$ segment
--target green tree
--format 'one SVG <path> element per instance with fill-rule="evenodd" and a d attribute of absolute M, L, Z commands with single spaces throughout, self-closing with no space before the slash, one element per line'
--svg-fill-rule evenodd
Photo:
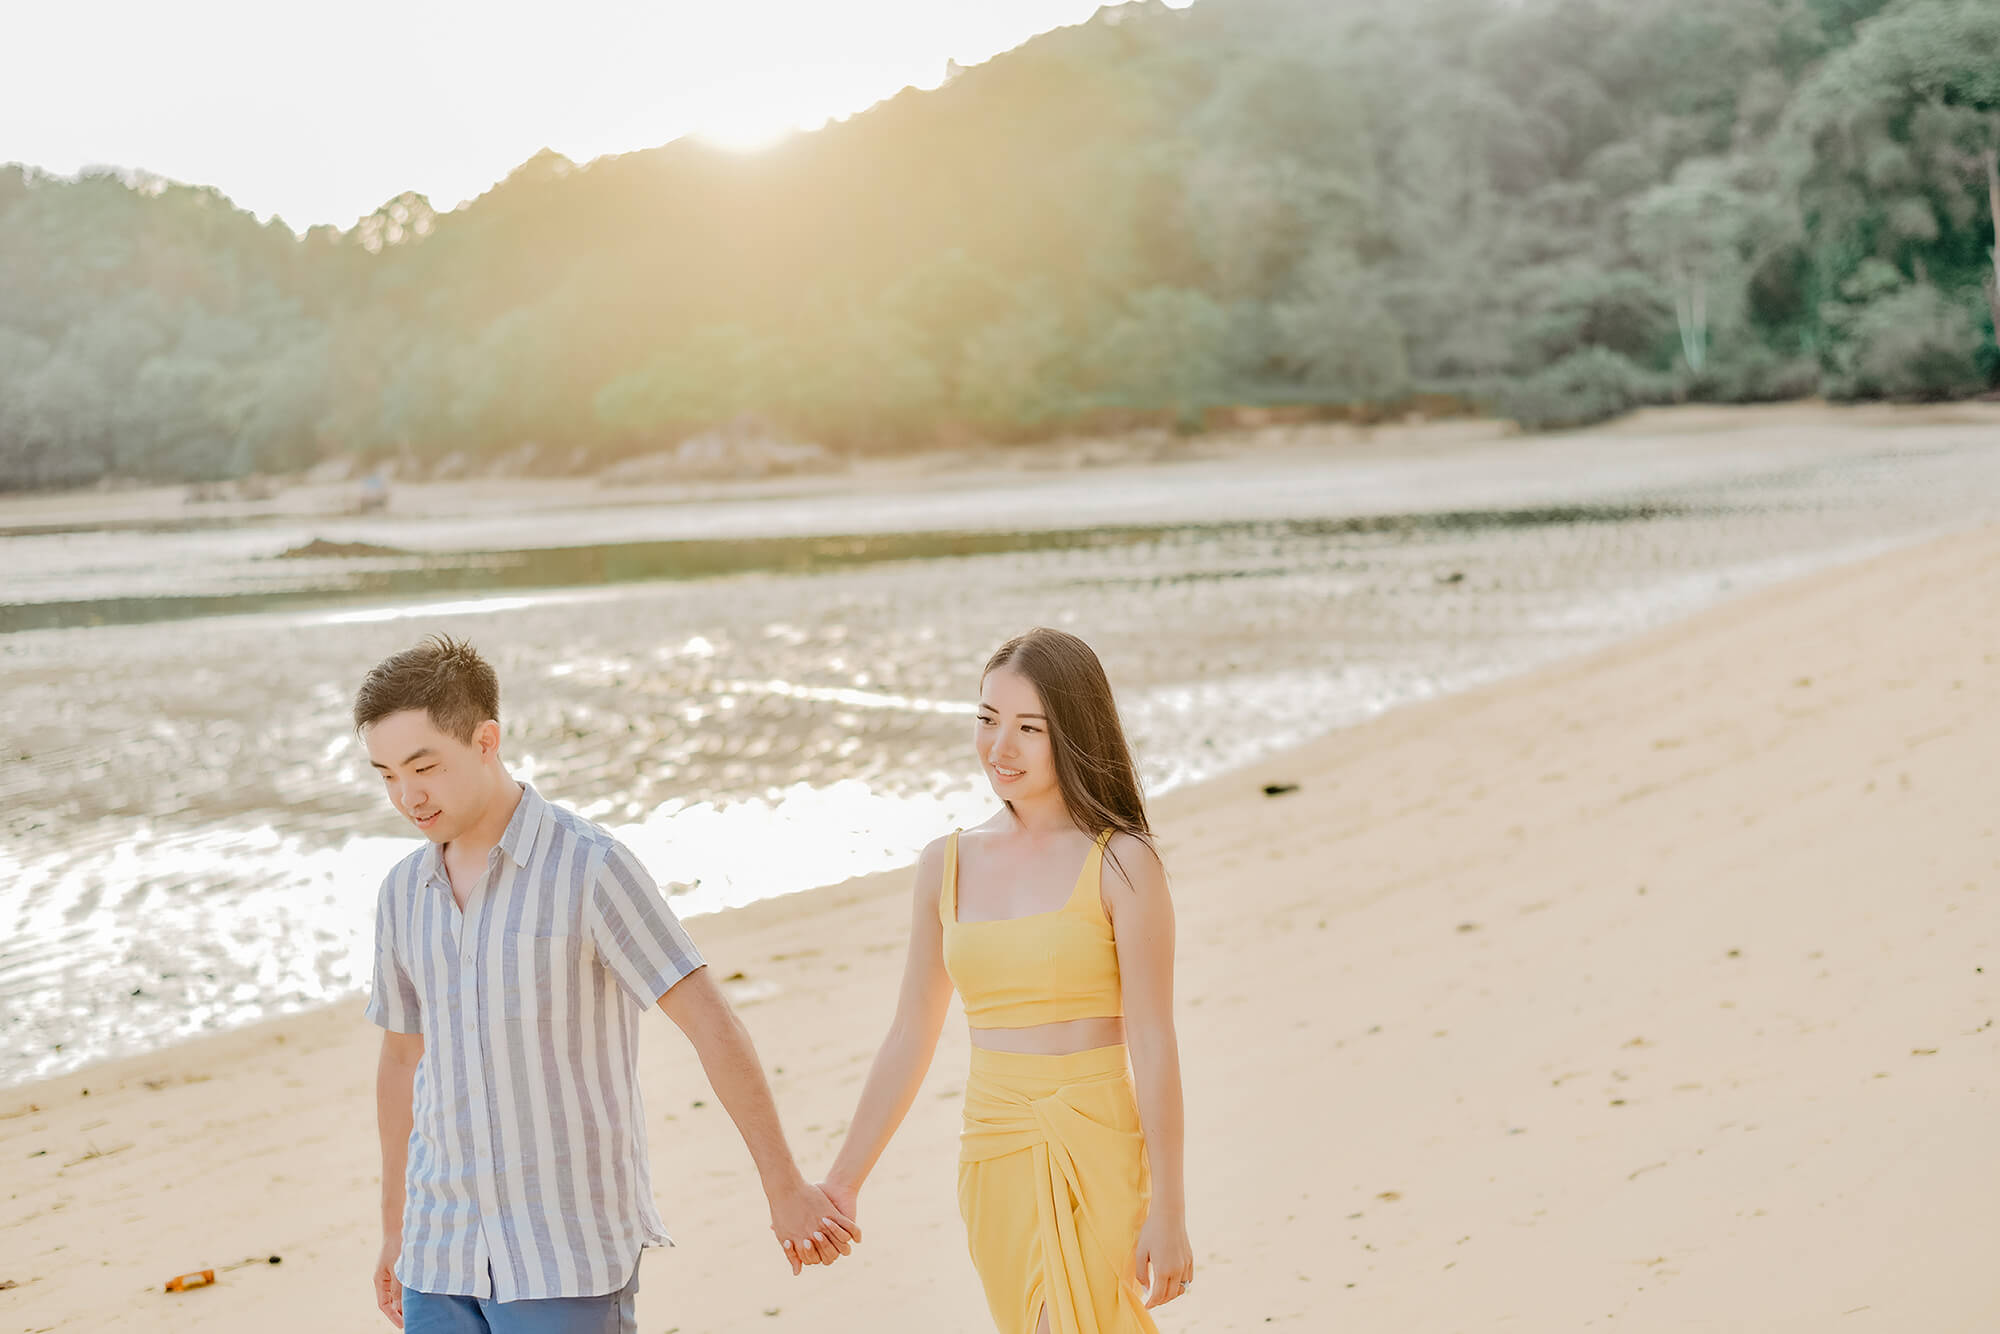
<path fill-rule="evenodd" d="M 1699 375 L 1707 363 L 1713 325 L 1741 318 L 1741 295 L 1746 277 L 1746 246 L 1752 214 L 1748 198 L 1730 179 L 1728 162 L 1710 158 L 1686 162 L 1671 181 L 1645 192 L 1632 206 L 1630 229 L 1633 249 L 1648 258 L 1671 286 L 1682 355 L 1689 370 Z"/>
<path fill-rule="evenodd" d="M 1391 311 L 1383 275 L 1367 267 L 1351 254 L 1335 251 L 1319 254 L 1306 266 L 1291 297 L 1273 307 L 1273 323 L 1284 361 L 1308 387 L 1342 400 L 1386 400 L 1406 393 L 1411 383 L 1404 331 Z"/>
<path fill-rule="evenodd" d="M 1896 284 L 1889 290 L 1850 305 L 1840 318 L 1845 336 L 1835 351 L 1835 368 L 1830 383 L 1833 395 L 1843 398 L 1888 398 L 1924 401 L 1950 398 L 1976 391 L 1983 381 L 1974 353 L 1976 342 L 1969 312 L 1928 283 Z"/>
<path fill-rule="evenodd" d="M 639 436 L 656 436 L 720 422 L 768 407 L 773 399 L 768 370 L 768 343 L 742 326 L 724 325 L 699 329 L 656 356 L 643 367 L 607 384 L 596 397 L 598 421 L 618 431 Z"/>
<path fill-rule="evenodd" d="M 1588 347 L 1606 348 L 1641 366 L 1656 367 L 1663 364 L 1662 350 L 1674 340 L 1677 324 L 1675 304 L 1652 274 L 1633 269 L 1602 271 L 1593 266 L 1576 269 L 1544 283 L 1547 299 L 1527 324 L 1535 362 L 1552 364 Z"/>
<path fill-rule="evenodd" d="M 1099 401 L 1116 406 L 1170 408 L 1181 426 L 1198 426 L 1203 410 L 1221 397 L 1225 366 L 1223 340 L 1230 326 L 1227 313 L 1215 300 L 1198 291 L 1160 287 L 1133 293 L 1121 314 L 1103 332 L 1092 356 Z"/>
<path fill-rule="evenodd" d="M 960 369 L 958 407 L 974 423 L 1004 429 L 1033 428 L 1060 417 L 1076 408 L 1077 395 L 1067 368 L 1078 352 L 1062 313 L 1046 303 L 1026 303 L 1011 314 L 976 331 L 966 343 Z"/>
<path fill-rule="evenodd" d="M 1801 89 L 1790 125 L 1802 142 L 1793 152 L 1794 171 L 1817 225 L 1816 250 L 1825 288 L 1832 289 L 1866 257 L 1886 259 L 1909 276 L 1950 287 L 1962 282 L 1985 285 L 1996 326 L 2000 326 L 2000 77 L 2000 8 L 1981 0 L 1904 0 L 1860 27 L 1854 44 L 1838 53 Z"/>

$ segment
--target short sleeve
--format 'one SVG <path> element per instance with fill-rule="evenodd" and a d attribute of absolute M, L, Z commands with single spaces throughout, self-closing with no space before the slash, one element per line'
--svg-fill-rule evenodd
<path fill-rule="evenodd" d="M 593 877 L 588 916 L 590 933 L 598 955 L 623 988 L 643 1006 L 652 1006 L 682 979 L 703 966 L 705 962 L 649 873 L 629 849 L 615 841 Z"/>
<path fill-rule="evenodd" d="M 384 881 L 379 896 L 375 930 L 374 965 L 369 999 L 365 1013 L 369 1021 L 389 1031 L 402 1034 L 417 1034 L 422 1031 L 419 996 L 398 955 L 393 906 L 393 890 L 400 876 L 394 873 Z"/>

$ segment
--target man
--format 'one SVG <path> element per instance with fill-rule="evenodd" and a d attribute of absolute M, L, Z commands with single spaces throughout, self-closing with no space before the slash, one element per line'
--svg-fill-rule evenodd
<path fill-rule="evenodd" d="M 497 676 L 468 644 L 436 636 L 375 666 L 357 692 L 353 721 L 393 806 L 429 840 L 388 875 L 379 896 L 370 1019 L 386 1030 L 378 1070 L 378 1121 L 383 1157 L 383 1250 L 374 1276 L 378 1307 L 408 1333 L 632 1334 L 640 1249 L 671 1242 L 653 1202 L 637 1069 L 638 1021 L 656 1003 L 685 1033 L 757 1165 L 777 1236 L 794 1271 L 847 1254 L 860 1231 L 798 1172 L 751 1042 L 661 893 L 633 854 L 604 830 L 511 778 L 501 759 Z"/>

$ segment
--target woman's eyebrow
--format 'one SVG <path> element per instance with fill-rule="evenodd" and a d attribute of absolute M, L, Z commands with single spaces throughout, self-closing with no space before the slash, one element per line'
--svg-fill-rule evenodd
<path fill-rule="evenodd" d="M 997 714 L 1002 712 L 995 707 L 982 701 L 978 707 L 980 710 Z M 1022 718 L 1029 718 L 1046 721 L 1046 716 L 1039 713 L 1023 713 L 1015 716 Z"/>

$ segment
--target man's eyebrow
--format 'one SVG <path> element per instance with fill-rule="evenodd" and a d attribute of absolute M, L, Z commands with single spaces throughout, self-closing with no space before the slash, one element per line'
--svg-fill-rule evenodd
<path fill-rule="evenodd" d="M 435 753 L 432 748 L 422 747 L 412 753 L 403 760 L 402 764 L 406 766 L 413 763 L 418 759 L 430 756 Z M 379 770 L 387 771 L 388 766 L 379 762 L 371 761 L 371 765 Z"/>

